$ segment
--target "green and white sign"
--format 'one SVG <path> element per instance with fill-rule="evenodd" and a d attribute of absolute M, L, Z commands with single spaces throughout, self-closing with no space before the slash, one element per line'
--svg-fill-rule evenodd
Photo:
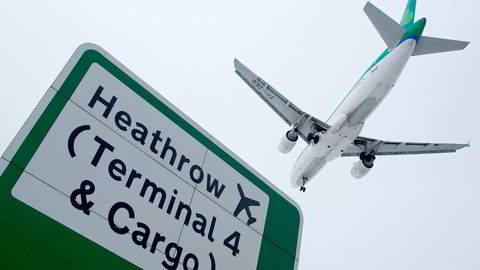
<path fill-rule="evenodd" d="M 129 269 L 137 267 L 147 269 L 297 269 L 302 226 L 301 210 L 295 203 L 227 149 L 210 135 L 97 45 L 86 44 L 79 47 L 42 99 L 3 155 L 0 164 L 0 269 L 30 268 Z"/>

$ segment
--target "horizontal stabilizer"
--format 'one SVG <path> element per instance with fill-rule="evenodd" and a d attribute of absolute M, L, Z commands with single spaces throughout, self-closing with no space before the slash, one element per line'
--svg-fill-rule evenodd
<path fill-rule="evenodd" d="M 395 48 L 398 43 L 401 39 L 404 33 L 404 29 L 401 25 L 384 13 L 379 9 L 369 2 L 368 1 L 364 8 L 364 11 L 386 44 L 389 49 Z"/>
<path fill-rule="evenodd" d="M 429 54 L 446 52 L 450 51 L 463 50 L 469 43 L 469 42 L 453 40 L 437 38 L 425 36 L 421 36 L 413 52 L 412 56 Z"/>

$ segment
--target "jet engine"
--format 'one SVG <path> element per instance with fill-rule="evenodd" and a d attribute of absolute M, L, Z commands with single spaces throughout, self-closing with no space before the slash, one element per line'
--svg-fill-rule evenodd
<path fill-rule="evenodd" d="M 352 168 L 351 170 L 351 174 L 354 178 L 359 179 L 367 175 L 373 166 L 374 164 L 375 156 L 370 154 L 361 153 L 360 158 L 360 160 L 354 163 Z"/>
<path fill-rule="evenodd" d="M 295 127 L 294 129 L 287 131 L 285 135 L 284 135 L 279 143 L 278 148 L 278 150 L 282 153 L 286 154 L 290 152 L 292 150 L 296 143 L 298 139 L 298 131 Z"/>

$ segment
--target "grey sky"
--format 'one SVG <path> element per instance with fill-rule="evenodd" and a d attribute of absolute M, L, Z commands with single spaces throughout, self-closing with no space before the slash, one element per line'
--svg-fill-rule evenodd
<path fill-rule="evenodd" d="M 302 141 L 288 156 L 275 150 L 279 140 L 288 127 L 233 73 L 233 57 L 238 58 L 306 112 L 325 120 L 368 66 L 386 46 L 361 10 L 366 1 L 223 1 L 56 1 L 3 1 L 0 5 L 0 23 L 3 29 L 0 45 L 0 72 L 3 86 L 0 91 L 2 128 L 0 134 L 0 149 L 2 153 L 78 45 L 87 41 L 100 45 L 300 204 L 305 218 L 300 258 L 300 269 L 480 269 L 480 129 L 478 125 L 480 90 L 478 86 L 480 55 L 478 1 L 417 0 L 417 19 L 427 17 L 426 35 L 472 41 L 465 51 L 416 57 L 411 60 L 390 96 L 368 121 L 362 134 L 379 139 L 434 142 L 466 142 L 472 138 L 472 147 L 454 154 L 394 157 L 379 157 L 372 172 L 359 182 L 349 175 L 354 158 L 344 158 L 329 164 L 312 182 L 304 194 L 290 187 L 290 168 L 305 145 Z M 377 1 L 373 3 L 399 21 L 407 1 Z"/>

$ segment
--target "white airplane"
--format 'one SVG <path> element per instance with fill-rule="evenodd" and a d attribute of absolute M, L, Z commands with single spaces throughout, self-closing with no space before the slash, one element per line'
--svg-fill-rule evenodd
<path fill-rule="evenodd" d="M 326 123 L 302 111 L 262 79 L 237 60 L 234 60 L 235 72 L 291 127 L 282 138 L 278 147 L 279 151 L 283 153 L 290 153 L 300 136 L 308 145 L 295 162 L 291 175 L 291 182 L 294 187 L 300 187 L 301 191 L 306 192 L 305 184 L 311 180 L 325 164 L 339 157 L 359 156 L 359 161 L 355 162 L 351 170 L 352 177 L 363 178 L 373 166 L 376 156 L 383 155 L 399 155 L 455 152 L 470 144 L 452 144 L 397 142 L 386 141 L 359 136 L 366 120 L 385 98 L 395 85 L 406 64 L 411 56 L 444 52 L 464 49 L 470 42 L 451 40 L 422 36 L 426 23 L 425 17 L 414 23 L 416 0 L 409 0 L 400 25 L 368 1 L 364 8 L 364 11 L 388 47 L 374 62 L 361 77 L 328 119 Z"/>

